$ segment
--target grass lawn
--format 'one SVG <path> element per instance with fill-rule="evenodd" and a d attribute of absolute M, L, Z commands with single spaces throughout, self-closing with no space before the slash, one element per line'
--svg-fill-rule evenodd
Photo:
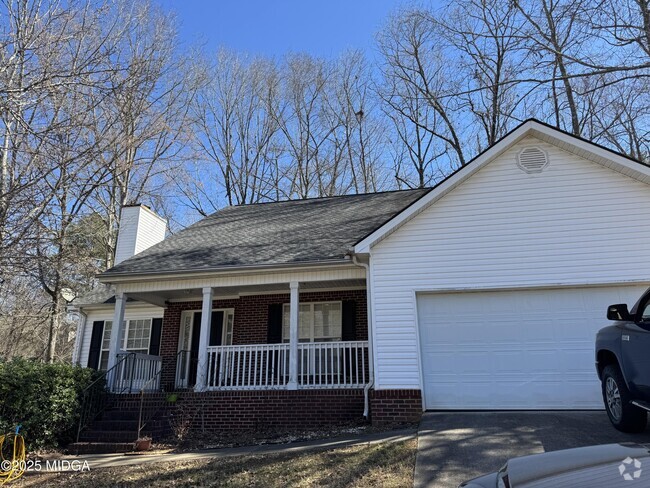
<path fill-rule="evenodd" d="M 416 440 L 398 442 L 363 445 L 326 451 L 297 454 L 274 454 L 254 456 L 219 458 L 212 460 L 191 461 L 182 463 L 147 463 L 139 466 L 99 469 L 84 473 L 60 474 L 52 473 L 26 476 L 13 486 L 65 487 L 76 486 L 93 487 L 163 486 L 186 487 L 203 486 L 254 487 L 319 486 L 346 487 L 412 487 L 416 448 Z"/>

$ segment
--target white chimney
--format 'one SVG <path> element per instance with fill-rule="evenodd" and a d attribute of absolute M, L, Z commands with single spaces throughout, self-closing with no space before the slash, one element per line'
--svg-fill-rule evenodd
<path fill-rule="evenodd" d="M 166 233 L 167 221 L 148 208 L 147 206 L 140 204 L 134 205 L 124 206 L 121 211 L 119 230 L 115 254 L 115 265 L 164 240 Z"/>

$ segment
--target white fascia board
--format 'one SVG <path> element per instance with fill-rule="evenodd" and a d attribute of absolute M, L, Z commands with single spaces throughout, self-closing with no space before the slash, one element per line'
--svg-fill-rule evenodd
<path fill-rule="evenodd" d="M 572 152 L 578 152 L 582 151 L 589 154 L 592 161 L 601 164 L 606 161 L 612 164 L 604 165 L 611 169 L 615 170 L 644 183 L 649 184 L 650 172 L 650 167 L 633 160 L 625 156 L 588 141 L 557 130 L 551 127 L 539 123 L 534 125 L 531 135 L 543 139 L 542 135 L 555 141 L 549 142 L 562 148 L 561 144 L 565 144 L 572 147 L 566 149 Z"/>
<path fill-rule="evenodd" d="M 338 268 L 353 269 L 357 268 L 349 258 L 339 260 L 273 265 L 260 265 L 226 266 L 218 268 L 202 270 L 190 270 L 173 272 L 165 271 L 158 273 L 130 273 L 126 272 L 113 274 L 102 273 L 96 276 L 101 283 L 117 286 L 121 283 L 142 282 L 168 280 L 197 279 L 207 278 L 276 273 L 283 273 L 303 271 L 315 271 Z"/>

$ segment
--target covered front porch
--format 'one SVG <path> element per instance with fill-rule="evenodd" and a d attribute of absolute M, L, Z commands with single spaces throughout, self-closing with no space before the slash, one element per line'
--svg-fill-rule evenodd
<path fill-rule="evenodd" d="M 165 308 L 160 330 L 150 330 L 149 354 L 125 350 L 123 336 L 130 334 L 117 327 L 110 329 L 110 347 L 108 351 L 107 379 L 110 390 L 115 393 L 190 391 L 199 392 L 216 391 L 334 389 L 362 389 L 368 386 L 372 377 L 371 353 L 368 339 L 367 296 L 365 285 L 365 269 L 348 267 L 339 279 L 319 279 L 304 272 L 293 281 L 187 288 L 185 283 L 160 283 L 148 285 L 159 289 L 139 290 L 134 286 L 117 286 L 113 323 L 129 328 L 124 319 L 131 302 L 147 303 Z M 159 347 L 151 347 L 155 340 Z"/>

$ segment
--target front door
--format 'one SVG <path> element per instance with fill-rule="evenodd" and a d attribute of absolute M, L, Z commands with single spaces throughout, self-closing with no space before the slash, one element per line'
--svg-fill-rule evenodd
<path fill-rule="evenodd" d="M 201 321 L 202 314 L 199 310 L 185 317 L 183 321 L 179 349 L 179 361 L 177 375 L 177 386 L 180 388 L 191 388 L 196 384 L 200 337 Z M 233 310 L 216 310 L 212 312 L 211 323 L 211 328 L 208 339 L 208 346 L 218 346 L 232 343 Z"/>

